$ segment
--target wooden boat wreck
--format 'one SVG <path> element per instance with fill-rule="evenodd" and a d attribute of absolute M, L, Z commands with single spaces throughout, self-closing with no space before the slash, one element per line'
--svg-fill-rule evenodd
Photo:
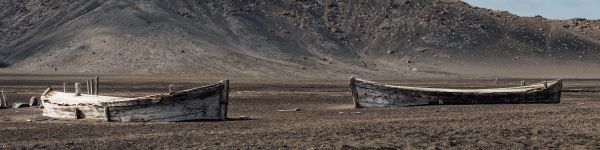
<path fill-rule="evenodd" d="M 350 87 L 354 102 L 356 108 L 383 107 L 399 107 L 410 106 L 431 105 L 454 104 L 500 104 L 523 103 L 559 103 L 561 94 L 562 84 L 562 80 L 546 81 L 539 84 L 524 86 L 504 88 L 480 89 L 455 89 L 433 88 L 426 88 L 388 85 L 355 78 L 350 79 Z"/>
<path fill-rule="evenodd" d="M 165 95 L 156 95 L 133 98 L 115 97 L 84 94 L 59 92 L 49 88 L 41 96 L 43 111 L 43 115 L 48 117 L 68 119 L 97 119 L 109 121 L 134 122 L 162 122 L 179 121 L 202 120 L 225 120 L 227 117 L 228 95 L 228 79 L 215 84 L 175 92 Z"/>

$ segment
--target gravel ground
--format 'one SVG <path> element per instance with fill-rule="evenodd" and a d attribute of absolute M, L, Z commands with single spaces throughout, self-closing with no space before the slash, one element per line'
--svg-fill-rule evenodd
<path fill-rule="evenodd" d="M 563 92 L 563 98 L 560 104 L 510 104 L 488 105 L 449 105 L 372 109 L 354 109 L 346 85 L 346 81 L 277 81 L 232 79 L 232 88 L 229 111 L 229 121 L 213 122 L 139 123 L 125 123 L 84 120 L 75 121 L 50 119 L 41 116 L 41 108 L 0 109 L 0 149 L 105 149 L 126 148 L 141 149 L 156 148 L 179 149 L 325 149 L 403 148 L 426 149 L 442 148 L 477 149 L 600 149 L 600 131 L 598 127 L 600 120 L 600 94 L 595 91 L 598 80 L 569 80 L 565 82 L 567 92 Z M 100 87 L 106 95 L 129 96 L 166 92 L 166 88 L 169 83 L 176 83 L 183 88 L 218 81 L 206 79 L 187 82 L 181 78 L 103 77 L 106 82 Z M 9 95 L 12 100 L 24 101 L 41 90 L 49 84 L 57 86 L 64 81 L 77 81 L 86 77 L 78 76 L 22 76 L 1 75 L 0 88 L 16 92 Z M 382 81 L 388 83 L 433 87 L 455 87 L 470 88 L 484 86 L 490 86 L 491 82 L 482 80 L 452 81 L 413 80 L 411 81 Z M 509 86 L 520 82 L 506 80 L 501 82 L 502 86 Z M 276 110 L 300 108 L 300 111 L 280 112 Z"/>

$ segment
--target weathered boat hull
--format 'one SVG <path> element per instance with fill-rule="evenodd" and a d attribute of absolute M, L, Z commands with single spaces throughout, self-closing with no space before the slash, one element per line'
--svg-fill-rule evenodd
<path fill-rule="evenodd" d="M 43 106 L 43 115 L 56 118 L 75 119 L 99 119 L 109 121 L 136 122 L 154 122 L 177 121 L 202 120 L 225 120 L 227 117 L 228 93 L 229 92 L 228 81 L 224 80 L 216 84 L 176 92 L 168 95 L 160 95 L 132 98 L 125 98 L 89 95 L 75 96 L 71 93 L 54 92 L 51 89 L 46 91 L 41 97 Z M 95 98 L 98 99 L 104 99 L 104 101 L 85 102 Z"/>
<path fill-rule="evenodd" d="M 562 84 L 561 80 L 548 82 L 545 84 L 508 88 L 486 89 L 468 90 L 470 89 L 449 89 L 427 88 L 422 88 L 386 85 L 359 79 L 353 77 L 350 82 L 350 87 L 354 102 L 356 108 L 371 107 L 399 107 L 410 106 L 431 105 L 454 104 L 504 104 L 527 103 L 559 103 L 561 94 Z"/>

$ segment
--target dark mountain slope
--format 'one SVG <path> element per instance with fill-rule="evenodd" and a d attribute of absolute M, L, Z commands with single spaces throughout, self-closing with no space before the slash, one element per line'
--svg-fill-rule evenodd
<path fill-rule="evenodd" d="M 600 45 L 596 21 L 576 20 L 590 27 L 582 28 L 572 22 L 546 19 L 539 17 L 529 18 L 519 17 L 508 13 L 473 7 L 458 1 L 420 0 L 380 0 L 364 1 L 354 0 L 320 1 L 305 0 L 273 1 L 230 0 L 224 1 L 200 0 L 162 1 L 124 1 L 85 1 L 3 2 L 0 15 L 0 65 L 18 70 L 101 73 L 160 73 L 193 74 L 209 76 L 292 76 L 325 77 L 332 75 L 415 76 L 443 76 L 456 74 L 514 76 L 567 76 L 571 74 L 584 75 L 599 72 L 600 56 Z"/>

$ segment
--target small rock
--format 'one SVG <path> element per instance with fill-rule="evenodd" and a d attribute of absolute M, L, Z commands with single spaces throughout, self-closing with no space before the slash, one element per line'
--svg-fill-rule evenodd
<path fill-rule="evenodd" d="M 387 50 L 387 54 L 394 54 L 395 52 L 391 50 Z"/>
<path fill-rule="evenodd" d="M 33 121 L 29 119 L 25 120 L 28 122 L 32 122 Z"/>
<path fill-rule="evenodd" d="M 406 63 L 414 63 L 414 61 L 412 60 L 407 60 Z"/>
<path fill-rule="evenodd" d="M 351 114 L 362 114 L 362 112 L 351 112 Z"/>
<path fill-rule="evenodd" d="M 410 71 L 417 72 L 415 71 L 420 71 L 416 68 L 411 68 Z"/>
<path fill-rule="evenodd" d="M 340 114 L 346 113 L 344 112 L 337 112 Z"/>

